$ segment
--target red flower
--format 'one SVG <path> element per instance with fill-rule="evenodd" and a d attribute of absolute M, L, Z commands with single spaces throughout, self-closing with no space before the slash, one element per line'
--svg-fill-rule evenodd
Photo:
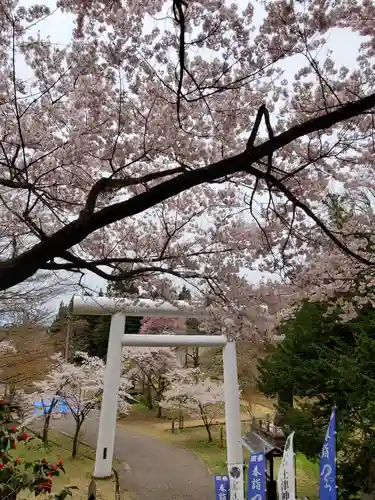
<path fill-rule="evenodd" d="M 49 472 L 48 471 L 47 476 L 51 477 L 53 475 L 51 474 L 53 473 Z"/>
<path fill-rule="evenodd" d="M 21 460 L 18 456 L 15 461 L 16 461 L 17 464 L 21 463 L 22 459 Z"/>
<path fill-rule="evenodd" d="M 57 466 L 53 464 L 52 467 L 51 465 L 52 470 L 56 470 L 57 468 Z"/>
<path fill-rule="evenodd" d="M 4 468 L 4 464 L 2 463 L 0 463 L 0 469 L 3 469 Z"/>
<path fill-rule="evenodd" d="M 41 491 L 48 492 L 50 493 L 52 488 L 52 482 L 51 480 L 47 480 L 46 482 L 41 483 L 38 485 L 37 485 L 36 489 Z"/>
<path fill-rule="evenodd" d="M 27 433 L 23 433 L 23 437 L 22 435 L 23 439 L 25 439 L 25 440 L 29 438 L 29 435 Z"/>
<path fill-rule="evenodd" d="M 17 431 L 17 427 L 15 426 L 14 425 L 11 429 L 13 432 Z"/>

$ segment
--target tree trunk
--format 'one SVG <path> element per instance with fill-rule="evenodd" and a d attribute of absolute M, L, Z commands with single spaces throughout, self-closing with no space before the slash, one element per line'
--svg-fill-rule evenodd
<path fill-rule="evenodd" d="M 51 417 L 51 413 L 48 413 L 45 417 L 44 423 L 43 426 L 42 442 L 45 444 L 48 444 L 48 433 L 50 422 Z"/>
<path fill-rule="evenodd" d="M 213 442 L 212 434 L 211 432 L 211 428 L 209 424 L 207 423 L 204 424 L 208 435 L 208 440 L 209 442 Z"/>
<path fill-rule="evenodd" d="M 83 423 L 83 420 L 76 420 L 76 425 L 75 432 L 73 437 L 72 450 L 72 458 L 76 458 L 77 453 L 78 449 L 78 445 L 79 443 L 78 439 L 81 427 Z"/>
<path fill-rule="evenodd" d="M 159 391 L 156 392 L 156 396 L 158 405 L 157 418 L 162 418 L 162 407 L 160 406 L 160 402 L 162 401 L 164 390 L 165 392 L 165 386 L 163 382 L 164 381 L 160 381 L 159 386 Z"/>
<path fill-rule="evenodd" d="M 149 384 L 146 384 L 145 386 L 145 390 L 146 404 L 148 408 L 148 409 L 152 410 L 153 409 L 153 405 L 151 388 Z"/>
<path fill-rule="evenodd" d="M 208 441 L 211 442 L 213 441 L 211 430 L 211 426 L 209 421 L 206 415 L 205 415 L 203 407 L 200 404 L 199 407 L 201 418 L 203 422 L 208 435 Z"/>
<path fill-rule="evenodd" d="M 199 366 L 199 348 L 197 347 L 198 348 L 194 348 L 193 354 L 194 353 L 193 363 L 194 368 L 198 368 Z"/>
<path fill-rule="evenodd" d="M 162 406 L 161 408 L 160 404 L 158 404 L 157 417 L 158 418 L 162 418 Z"/>

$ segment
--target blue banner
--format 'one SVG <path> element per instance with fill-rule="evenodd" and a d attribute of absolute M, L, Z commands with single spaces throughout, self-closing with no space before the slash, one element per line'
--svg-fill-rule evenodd
<path fill-rule="evenodd" d="M 266 500 L 266 474 L 265 457 L 264 453 L 255 453 L 250 455 L 248 474 L 248 500 Z"/>
<path fill-rule="evenodd" d="M 51 402 L 49 401 L 36 401 L 33 403 L 34 409 L 33 413 L 36 415 L 41 415 L 48 414 L 48 413 L 50 409 Z M 65 402 L 61 401 L 57 401 L 59 402 L 55 403 L 52 412 L 53 415 L 58 414 L 65 414 L 69 412 L 69 410 L 68 406 Z"/>
<path fill-rule="evenodd" d="M 332 412 L 329 424 L 326 433 L 321 453 L 320 462 L 320 500 L 337 500 L 336 473 L 336 408 L 334 408 Z"/>
<path fill-rule="evenodd" d="M 225 475 L 216 475 L 214 476 L 215 488 L 215 492 L 216 494 L 215 499 L 218 500 L 229 500 L 229 477 Z"/>

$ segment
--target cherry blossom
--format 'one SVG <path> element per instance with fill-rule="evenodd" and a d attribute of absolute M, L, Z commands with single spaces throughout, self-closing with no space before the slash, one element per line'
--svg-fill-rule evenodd
<path fill-rule="evenodd" d="M 186 321 L 182 318 L 177 318 L 155 317 L 146 317 L 142 320 L 139 334 L 173 334 L 180 333 L 186 331 Z"/>
<path fill-rule="evenodd" d="M 163 407 L 172 409 L 185 410 L 188 414 L 194 418 L 201 418 L 204 425 L 207 431 L 209 441 L 212 441 L 211 427 L 224 412 L 224 388 L 222 383 L 204 377 L 198 368 L 184 375 L 180 378 L 173 376 L 173 382 L 170 388 L 164 394 L 163 402 L 161 403 Z"/>
<path fill-rule="evenodd" d="M 6 340 L 2 340 L 1 342 L 0 340 L 0 353 L 4 354 L 4 353 L 8 354 L 9 353 L 16 353 L 17 351 L 15 347 L 11 341 Z"/>
<path fill-rule="evenodd" d="M 182 360 L 178 349 L 167 347 L 124 347 L 122 352 L 125 376 L 142 386 L 148 407 L 152 409 L 154 400 L 158 406 L 158 415 L 161 416 L 161 408 L 160 403 L 165 392 L 176 378 L 186 377 L 191 373 L 191 369 L 185 367 Z M 146 317 L 142 319 L 140 330 L 140 334 L 167 334 L 171 335 L 186 332 L 186 326 L 184 318 Z"/>
<path fill-rule="evenodd" d="M 136 279 L 154 289 L 171 277 L 189 285 L 199 301 L 220 302 L 217 309 L 234 321 L 238 335 L 251 330 L 263 335 L 269 315 L 275 317 L 306 296 L 332 297 L 352 288 L 365 273 L 371 275 L 375 262 L 372 252 L 372 219 L 357 208 L 346 223 L 338 229 L 327 211 L 327 199 L 338 191 L 346 193 L 354 204 L 365 194 L 373 204 L 374 174 L 373 112 L 375 104 L 374 69 L 375 48 L 374 7 L 370 0 L 315 1 L 266 0 L 261 3 L 183 0 L 133 1 L 57 0 L 55 10 L 41 4 L 26 7 L 19 2 L 0 0 L 0 187 L 0 290 L 9 290 L 22 283 L 30 284 L 38 272 L 73 271 L 79 280 L 88 269 L 107 280 Z M 68 45 L 56 43 L 40 27 L 43 20 L 75 18 Z M 346 42 L 352 36 L 358 41 L 344 61 L 331 42 L 337 36 Z M 263 272 L 268 278 L 257 288 L 251 285 L 246 272 Z"/>
<path fill-rule="evenodd" d="M 77 351 L 74 356 L 74 362 L 70 363 L 63 361 L 61 356 L 57 361 L 55 368 L 47 375 L 45 380 L 36 382 L 35 387 L 34 400 L 41 399 L 43 406 L 44 430 L 47 433 L 51 417 L 54 409 L 60 401 L 67 406 L 76 426 L 73 438 L 73 448 L 72 453 L 74 457 L 77 451 L 79 434 L 83 424 L 89 413 L 98 407 L 103 391 L 105 365 L 102 359 L 95 356 L 91 357 L 84 352 Z M 119 403 L 119 412 L 126 415 L 131 407 L 128 402 L 129 396 L 126 390 L 131 386 L 128 378 L 123 375 L 120 380 Z"/>

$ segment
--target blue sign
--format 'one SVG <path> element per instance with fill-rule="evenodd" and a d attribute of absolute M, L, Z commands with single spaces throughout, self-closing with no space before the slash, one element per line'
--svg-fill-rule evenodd
<path fill-rule="evenodd" d="M 225 475 L 216 475 L 214 476 L 215 488 L 216 495 L 215 499 L 218 500 L 229 500 L 229 490 L 230 488 L 229 477 Z"/>
<path fill-rule="evenodd" d="M 336 471 L 336 430 L 335 432 L 336 424 L 336 408 L 334 408 L 332 412 L 323 445 L 320 458 L 320 500 L 337 500 Z"/>
<path fill-rule="evenodd" d="M 266 496 L 266 475 L 265 456 L 262 452 L 260 453 L 255 453 L 250 455 L 248 474 L 248 500 L 265 500 Z"/>
<path fill-rule="evenodd" d="M 41 415 L 48 414 L 48 413 L 50 409 L 51 402 L 49 401 L 37 401 L 33 403 L 34 409 L 33 413 L 36 415 Z M 69 410 L 68 406 L 65 402 L 59 401 L 58 402 L 54 404 L 53 408 L 51 413 L 54 415 L 55 414 L 64 414 L 69 412 Z"/>

